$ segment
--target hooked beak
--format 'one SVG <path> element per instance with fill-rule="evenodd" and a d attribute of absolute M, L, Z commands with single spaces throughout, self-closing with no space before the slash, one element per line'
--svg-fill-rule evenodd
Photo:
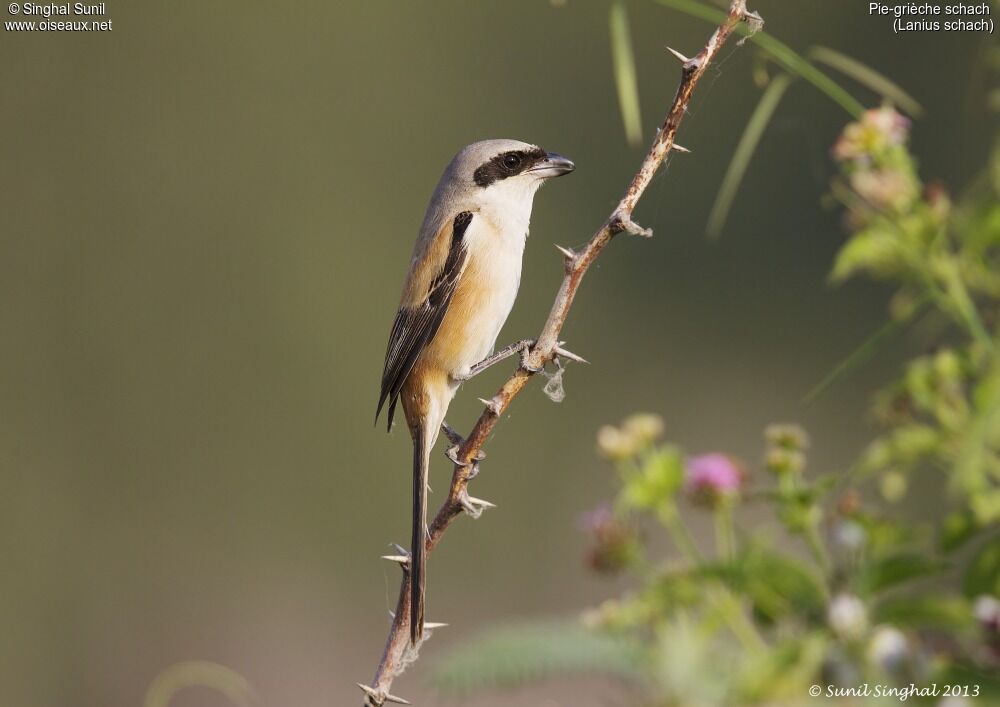
<path fill-rule="evenodd" d="M 548 152 L 545 158 L 541 160 L 533 167 L 528 171 L 542 179 L 546 179 L 563 175 L 573 171 L 576 165 L 569 159 L 556 153 Z"/>

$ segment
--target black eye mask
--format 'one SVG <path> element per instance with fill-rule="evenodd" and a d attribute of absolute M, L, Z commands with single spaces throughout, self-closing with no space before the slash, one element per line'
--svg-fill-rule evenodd
<path fill-rule="evenodd" d="M 546 152 L 538 147 L 531 150 L 508 151 L 498 154 L 476 169 L 473 175 L 475 183 L 481 187 L 487 187 L 496 182 L 522 173 L 530 169 L 540 161 L 546 158 Z"/>

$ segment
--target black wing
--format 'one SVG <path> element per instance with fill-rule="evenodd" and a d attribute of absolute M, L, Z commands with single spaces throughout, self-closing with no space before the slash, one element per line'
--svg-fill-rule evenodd
<path fill-rule="evenodd" d="M 391 430 L 394 412 L 400 391 L 420 354 L 433 338 L 443 320 L 465 264 L 467 252 L 464 242 L 464 235 L 473 217 L 472 212 L 461 212 L 454 218 L 449 252 L 442 269 L 430 284 L 427 297 L 422 304 L 414 308 L 402 307 L 397 313 L 389 339 L 381 382 L 381 390 L 376 415 L 376 421 L 386 401 L 389 400 L 387 428 Z"/>

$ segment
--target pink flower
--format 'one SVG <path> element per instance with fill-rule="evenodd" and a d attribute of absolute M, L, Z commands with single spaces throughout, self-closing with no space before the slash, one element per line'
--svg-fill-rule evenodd
<path fill-rule="evenodd" d="M 917 186 L 909 175 L 899 170 L 893 169 L 857 171 L 850 176 L 850 183 L 855 192 L 865 200 L 878 209 L 883 210 L 892 209 L 901 211 L 912 203 L 917 196 Z"/>
<path fill-rule="evenodd" d="M 858 122 L 848 124 L 833 147 L 833 156 L 839 161 L 851 161 L 866 162 L 889 148 L 905 144 L 909 136 L 910 120 L 887 105 L 879 108 L 866 111 Z"/>
<path fill-rule="evenodd" d="M 722 500 L 738 497 L 745 475 L 742 465 L 727 455 L 720 453 L 709 453 L 702 455 L 688 458 L 686 465 L 687 476 L 686 481 L 687 492 L 695 503 L 712 507 Z"/>
<path fill-rule="evenodd" d="M 889 106 L 884 106 L 879 108 L 866 111 L 862 120 L 869 128 L 883 139 L 887 145 L 894 146 L 904 144 L 908 138 L 911 121 Z"/>

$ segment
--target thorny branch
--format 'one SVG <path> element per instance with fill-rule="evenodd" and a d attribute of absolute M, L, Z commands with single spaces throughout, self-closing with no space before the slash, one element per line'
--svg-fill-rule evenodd
<path fill-rule="evenodd" d="M 632 219 L 633 210 L 670 150 L 688 151 L 673 142 L 688 107 L 694 89 L 708 66 L 739 24 L 746 21 L 755 31 L 764 24 L 759 15 L 747 9 L 745 0 L 732 0 L 726 18 L 695 57 L 689 58 L 672 49 L 668 49 L 682 64 L 682 78 L 670 108 L 645 158 L 615 210 L 579 253 L 559 247 L 565 258 L 565 274 L 547 320 L 535 344 L 523 359 L 521 365 L 486 405 L 468 437 L 461 441 L 453 455 L 455 465 L 448 495 L 428 528 L 425 551 L 430 554 L 454 519 L 464 512 L 476 517 L 492 504 L 468 496 L 468 482 L 478 473 L 478 463 L 483 457 L 482 448 L 501 416 L 535 373 L 541 370 L 547 362 L 568 354 L 561 349 L 558 338 L 583 277 L 591 264 L 617 234 L 626 233 L 648 237 L 652 235 L 651 231 L 641 228 Z M 383 655 L 370 685 L 358 684 L 365 694 L 365 707 L 381 707 L 386 703 L 410 704 L 405 700 L 390 694 L 391 682 L 416 659 L 419 646 L 409 646 L 409 585 L 408 558 L 402 549 L 399 554 L 385 557 L 402 565 L 403 573 L 396 609 Z M 443 625 L 427 623 L 426 630 Z"/>

